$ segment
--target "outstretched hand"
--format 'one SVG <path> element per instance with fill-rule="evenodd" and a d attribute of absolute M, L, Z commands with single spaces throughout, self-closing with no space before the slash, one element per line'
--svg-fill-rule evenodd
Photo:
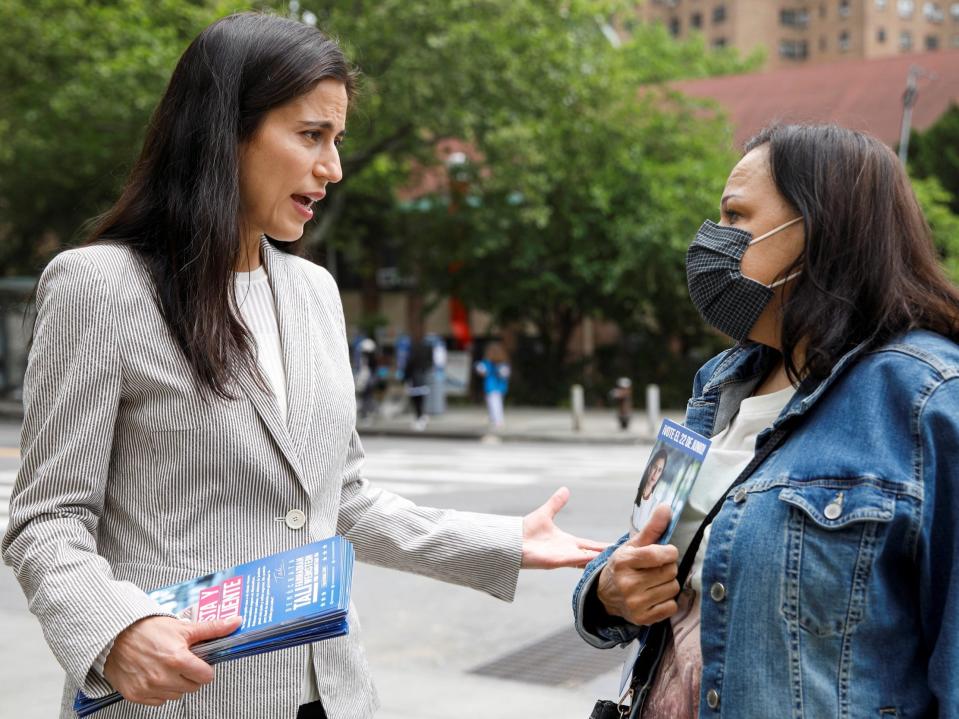
<path fill-rule="evenodd" d="M 554 522 L 555 517 L 568 501 L 571 492 L 565 487 L 561 487 L 544 504 L 523 518 L 523 539 L 522 568 L 549 569 L 564 567 L 583 567 L 608 546 L 603 543 L 576 537 L 560 529 Z"/>

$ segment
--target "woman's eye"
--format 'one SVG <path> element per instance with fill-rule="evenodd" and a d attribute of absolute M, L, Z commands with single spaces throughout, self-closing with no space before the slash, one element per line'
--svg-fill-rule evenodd
<path fill-rule="evenodd" d="M 739 213 L 732 210 L 726 210 L 725 213 L 727 220 L 732 224 L 734 224 L 736 220 L 742 216 Z"/>
<path fill-rule="evenodd" d="M 344 142 L 344 138 L 340 137 L 338 137 L 334 139 L 334 144 L 336 147 L 340 147 L 343 143 Z"/>

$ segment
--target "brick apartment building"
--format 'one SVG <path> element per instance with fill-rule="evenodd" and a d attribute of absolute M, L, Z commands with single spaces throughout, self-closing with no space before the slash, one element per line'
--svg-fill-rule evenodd
<path fill-rule="evenodd" d="M 766 48 L 766 70 L 811 63 L 832 62 L 848 58 L 865 59 L 959 47 L 959 2 L 926 2 L 911 0 L 707 0 L 645 0 L 637 9 L 637 19 L 646 22 L 661 22 L 678 38 L 685 39 L 696 33 L 702 34 L 710 47 L 734 47 L 745 53 L 760 47 Z"/>

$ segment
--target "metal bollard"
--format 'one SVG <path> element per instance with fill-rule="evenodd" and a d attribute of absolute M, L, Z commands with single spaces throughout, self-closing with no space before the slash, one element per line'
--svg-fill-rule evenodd
<path fill-rule="evenodd" d="M 650 384 L 646 386 L 646 413 L 650 431 L 655 436 L 661 421 L 660 400 L 660 388 L 655 384 Z"/>
<path fill-rule="evenodd" d="M 576 384 L 571 387 L 571 399 L 572 425 L 573 431 L 581 431 L 584 411 L 584 390 L 582 385 Z"/>

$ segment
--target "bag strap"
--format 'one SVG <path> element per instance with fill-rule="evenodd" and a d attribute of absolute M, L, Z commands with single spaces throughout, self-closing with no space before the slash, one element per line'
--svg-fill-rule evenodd
<path fill-rule="evenodd" d="M 758 467 L 782 442 L 790 431 L 789 422 L 784 422 L 775 430 L 742 471 L 713 506 L 697 530 L 682 558 L 679 568 L 677 580 L 682 591 L 706 531 L 721 510 L 730 492 L 749 478 Z M 633 666 L 629 689 L 633 701 L 644 701 L 649 686 L 639 687 L 645 673 L 637 670 L 644 661 L 648 669 L 652 669 L 648 658 L 643 658 L 648 653 L 641 650 Z M 664 637 L 659 637 L 656 655 L 653 659 L 653 664 L 657 663 L 664 647 Z"/>

